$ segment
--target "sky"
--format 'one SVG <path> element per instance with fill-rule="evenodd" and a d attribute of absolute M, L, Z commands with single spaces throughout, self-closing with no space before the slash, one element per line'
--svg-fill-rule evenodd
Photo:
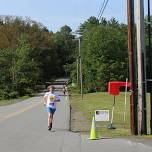
<path fill-rule="evenodd" d="M 9 15 L 26 17 L 30 17 L 31 19 L 41 23 L 49 29 L 49 30 L 54 32 L 59 31 L 62 26 L 66 25 L 70 26 L 73 31 L 77 30 L 81 23 L 82 23 L 87 20 L 90 16 L 94 16 L 97 17 L 99 13 L 101 7 L 104 0 L 0 0 L 0 15 Z M 105 10 L 102 16 L 108 19 L 114 17 L 120 22 L 127 23 L 127 0 L 109 0 L 109 1 Z"/>

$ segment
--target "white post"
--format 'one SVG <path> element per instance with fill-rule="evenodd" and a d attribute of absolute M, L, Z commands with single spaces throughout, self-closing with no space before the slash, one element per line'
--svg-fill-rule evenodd
<path fill-rule="evenodd" d="M 127 86 L 128 78 L 126 78 L 125 93 L 125 102 L 124 115 L 124 125 L 126 121 L 126 112 L 127 100 Z"/>
<path fill-rule="evenodd" d="M 112 109 L 111 118 L 111 124 L 113 124 L 114 111 L 115 105 L 115 97 L 114 95 L 114 100 Z"/>

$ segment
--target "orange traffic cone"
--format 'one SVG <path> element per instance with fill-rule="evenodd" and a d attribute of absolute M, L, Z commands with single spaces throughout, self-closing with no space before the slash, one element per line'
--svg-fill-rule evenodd
<path fill-rule="evenodd" d="M 90 140 L 94 140 L 98 139 L 98 136 L 96 131 L 95 120 L 94 116 L 93 116 L 91 129 L 90 136 L 89 140 L 90 138 Z"/>

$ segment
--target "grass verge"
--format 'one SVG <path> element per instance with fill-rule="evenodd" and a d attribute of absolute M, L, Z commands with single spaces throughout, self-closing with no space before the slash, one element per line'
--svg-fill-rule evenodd
<path fill-rule="evenodd" d="M 89 133 L 90 131 L 92 118 L 94 115 L 95 110 L 109 110 L 110 112 L 110 117 L 111 119 L 111 114 L 114 97 L 106 92 L 92 93 L 85 94 L 83 100 L 81 99 L 81 95 L 75 92 L 77 91 L 73 90 L 69 93 L 71 94 L 70 99 L 70 103 L 72 108 L 71 112 L 71 130 L 75 132 L 85 132 Z M 124 123 L 124 112 L 125 106 L 124 102 L 125 98 L 125 93 L 120 93 L 120 95 L 116 97 L 116 102 L 115 106 L 114 115 L 113 126 L 117 128 L 115 129 L 107 129 L 107 125 L 108 126 L 110 122 L 96 122 L 96 129 L 99 135 L 109 137 L 128 137 L 132 136 L 130 130 L 130 93 L 127 93 L 127 101 L 126 116 L 126 120 Z M 149 106 L 149 95 L 147 95 L 147 119 L 148 133 L 149 131 Z M 151 134 L 146 136 L 142 136 L 142 137 L 147 138 L 152 138 Z"/>
<path fill-rule="evenodd" d="M 24 97 L 15 98 L 17 99 L 4 100 L 0 100 L 0 106 L 4 106 L 17 103 L 18 102 L 22 101 L 26 99 L 30 98 L 30 96 L 22 96 Z"/>

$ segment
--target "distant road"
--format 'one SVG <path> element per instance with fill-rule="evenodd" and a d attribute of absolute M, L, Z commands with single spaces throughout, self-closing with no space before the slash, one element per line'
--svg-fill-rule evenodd
<path fill-rule="evenodd" d="M 129 140 L 116 138 L 112 139 L 103 139 L 92 141 L 89 140 L 89 135 L 83 135 L 79 133 L 75 133 L 69 132 L 69 124 L 70 110 L 69 105 L 68 96 L 63 96 L 62 92 L 58 92 L 61 98 L 61 102 L 57 104 L 57 110 L 55 115 L 53 124 L 53 128 L 51 132 L 47 130 L 47 115 L 45 107 L 43 105 L 42 97 L 43 93 L 40 95 L 12 105 L 0 107 L 0 152 L 152 152 L 152 147 L 146 145 L 141 143 L 133 142 Z"/>

